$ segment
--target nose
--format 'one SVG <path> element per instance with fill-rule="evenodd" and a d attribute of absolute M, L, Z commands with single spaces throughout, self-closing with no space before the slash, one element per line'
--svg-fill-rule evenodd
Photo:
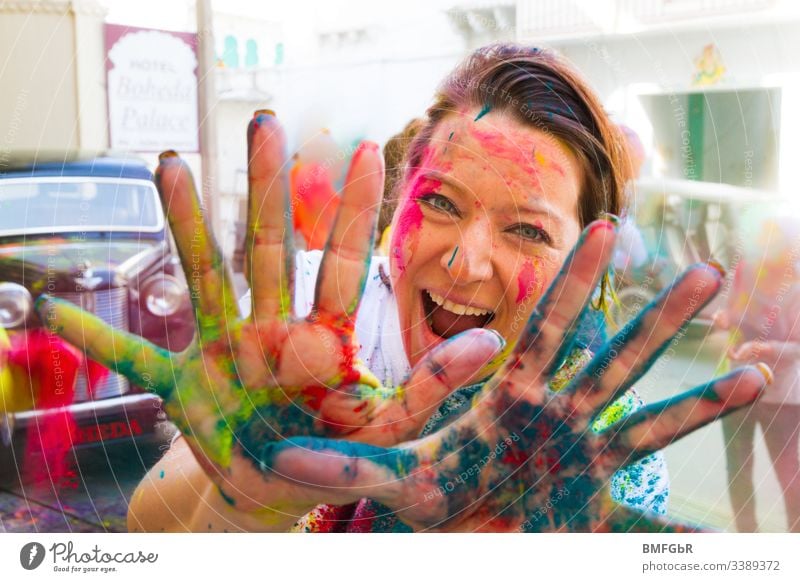
<path fill-rule="evenodd" d="M 492 231 L 489 221 L 482 217 L 475 220 L 466 228 L 462 231 L 458 241 L 443 254 L 441 260 L 442 267 L 448 271 L 456 284 L 465 285 L 470 283 L 486 281 L 494 277 L 492 261 L 493 248 Z"/>

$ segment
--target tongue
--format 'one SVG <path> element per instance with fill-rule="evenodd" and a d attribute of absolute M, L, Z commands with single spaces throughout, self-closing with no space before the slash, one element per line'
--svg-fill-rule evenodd
<path fill-rule="evenodd" d="M 472 328 L 481 327 L 485 324 L 487 316 L 463 315 L 459 315 L 446 310 L 437 306 L 432 311 L 430 317 L 431 328 L 433 332 L 442 337 L 449 338 L 457 334 Z"/>

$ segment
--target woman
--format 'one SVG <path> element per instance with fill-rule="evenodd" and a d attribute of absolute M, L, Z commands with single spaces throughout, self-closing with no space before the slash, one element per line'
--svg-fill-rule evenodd
<path fill-rule="evenodd" d="M 754 441 L 756 426 L 760 426 L 774 469 L 783 493 L 789 531 L 800 532 L 800 364 L 800 291 L 797 255 L 800 248 L 800 229 L 796 219 L 789 216 L 758 221 L 761 225 L 756 249 L 745 249 L 745 256 L 737 263 L 727 306 L 715 314 L 715 322 L 719 328 L 732 330 L 727 356 L 733 365 L 743 365 L 762 360 L 768 363 L 775 372 L 774 387 L 753 407 L 738 411 L 723 419 L 722 426 L 726 449 L 727 471 L 730 496 L 737 528 L 741 532 L 758 532 L 755 490 L 753 481 L 754 463 Z"/>
<path fill-rule="evenodd" d="M 183 354 L 168 354 L 133 337 L 114 332 L 69 304 L 45 297 L 39 304 L 40 314 L 75 341 L 88 329 L 90 355 L 163 395 L 168 412 L 184 435 L 137 489 L 130 508 L 130 529 L 257 530 L 284 531 L 315 507 L 357 504 L 341 524 L 323 508 L 313 517 L 343 529 L 391 530 L 397 527 L 454 531 L 624 530 L 663 527 L 648 517 L 611 501 L 608 482 L 617 469 L 648 457 L 677 437 L 757 398 L 769 371 L 749 367 L 672 400 L 639 411 L 604 431 L 633 402 L 627 391 L 675 334 L 717 291 L 723 276 L 715 267 L 697 266 L 591 360 L 576 336 L 577 322 L 609 264 L 616 232 L 615 220 L 601 216 L 621 210 L 623 143 L 585 83 L 558 58 L 537 50 L 502 44 L 477 51 L 446 80 L 411 151 L 393 226 L 388 274 L 369 265 L 383 178 L 382 160 L 375 144 L 363 144 L 353 157 L 334 228 L 316 274 L 311 254 L 294 261 L 288 225 L 291 214 L 284 189 L 285 137 L 271 113 L 257 112 L 248 132 L 250 203 L 248 237 L 251 314 L 242 321 L 217 247 L 211 241 L 187 170 L 174 153 L 163 154 L 156 178 L 189 281 L 198 323 L 198 340 Z M 643 484 L 654 491 L 663 484 L 655 472 Z M 355 318 L 366 285 L 361 318 Z M 628 400 L 602 415 L 620 397 Z"/>

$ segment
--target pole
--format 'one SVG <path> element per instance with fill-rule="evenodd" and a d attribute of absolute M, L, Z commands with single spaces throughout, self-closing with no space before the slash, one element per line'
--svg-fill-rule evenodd
<path fill-rule="evenodd" d="M 200 143 L 203 204 L 218 244 L 223 244 L 220 215 L 220 203 L 218 193 L 217 134 L 215 105 L 217 98 L 215 84 L 215 51 L 213 29 L 213 13 L 211 0 L 196 0 L 196 13 L 198 37 L 198 91 L 200 122 Z"/>

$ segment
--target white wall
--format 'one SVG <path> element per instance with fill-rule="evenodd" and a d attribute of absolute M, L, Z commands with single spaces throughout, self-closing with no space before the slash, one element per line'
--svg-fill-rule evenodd
<path fill-rule="evenodd" d="M 6 158 L 29 156 L 34 152 L 61 154 L 71 151 L 100 152 L 108 148 L 107 113 L 105 77 L 103 23 L 105 12 L 103 6 L 91 0 L 52 0 L 48 2 L 30 2 L 0 3 L 0 94 L 0 161 Z"/>
<path fill-rule="evenodd" d="M 272 108 L 286 129 L 291 153 L 323 128 L 328 128 L 339 146 L 346 149 L 356 139 L 370 139 L 381 144 L 404 127 L 413 118 L 423 114 L 432 101 L 437 85 L 459 60 L 461 55 L 421 60 L 387 61 L 350 65 L 280 68 L 264 71 L 265 86 L 272 98 L 264 101 L 220 101 L 215 108 L 218 118 L 218 161 L 219 191 L 223 197 L 222 214 L 228 218 L 221 236 L 226 255 L 233 251 L 235 223 L 231 220 L 244 212 L 246 189 L 246 129 L 255 109 Z"/>
<path fill-rule="evenodd" d="M 556 45 L 585 74 L 605 101 L 621 86 L 639 83 L 652 83 L 664 90 L 689 90 L 697 58 L 706 44 L 714 43 L 719 50 L 728 72 L 720 86 L 761 86 L 769 75 L 800 70 L 800 63 L 796 57 L 800 52 L 800 28 L 796 22 L 778 24 L 654 34 L 631 36 Z"/>

